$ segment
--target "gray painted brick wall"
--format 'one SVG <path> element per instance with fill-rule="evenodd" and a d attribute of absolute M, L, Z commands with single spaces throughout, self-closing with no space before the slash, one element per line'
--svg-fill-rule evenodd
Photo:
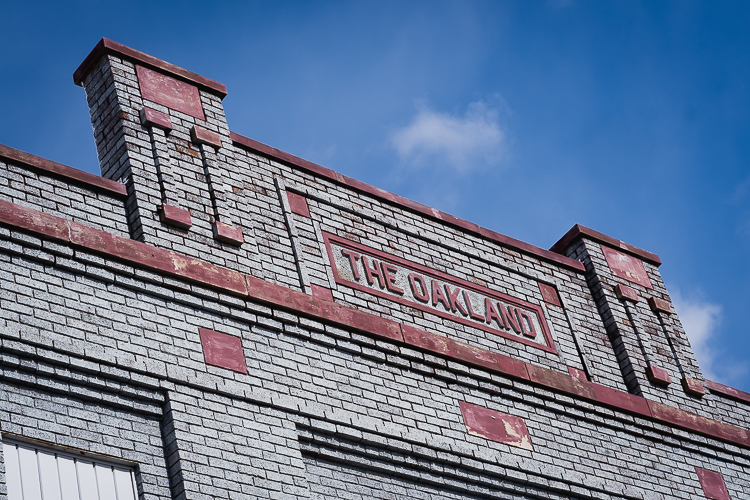
<path fill-rule="evenodd" d="M 750 497 L 750 448 L 615 409 L 536 383 L 523 381 L 443 355 L 341 326 L 329 319 L 243 297 L 42 236 L 2 219 L 0 226 L 0 432 L 6 437 L 123 460 L 134 465 L 141 499 L 324 498 L 598 498 L 653 499 L 705 498 L 695 467 L 721 472 L 732 500 Z M 14 163 L 0 163 L 0 199 L 244 273 L 293 290 L 313 293 L 307 283 L 331 289 L 334 302 L 564 374 L 571 368 L 587 371 L 591 381 L 745 429 L 750 425 L 749 404 L 709 390 L 702 398 L 687 395 L 680 384 L 682 374 L 704 381 L 676 313 L 659 319 L 643 300 L 629 314 L 612 289 L 622 283 L 647 296 L 670 300 L 657 268 L 645 262 L 653 291 L 613 276 L 597 241 L 579 237 L 565 252 L 586 266 L 585 273 L 484 237 L 282 161 L 255 153 L 231 141 L 219 94 L 200 88 L 204 121 L 142 98 L 134 60 L 111 52 L 98 61 L 84 79 L 103 176 L 128 185 L 127 201 Z M 554 354 L 335 282 L 323 239 L 323 231 L 541 307 L 560 353 Z M 173 201 L 190 213 L 194 225 L 187 231 L 161 222 L 155 209 L 162 201 L 151 137 L 138 116 L 143 105 L 167 114 L 174 128 L 164 139 L 174 182 Z M 533 449 L 523 449 L 469 432 L 460 405 L 461 401 L 524 419 Z M 208 364 L 200 327 L 239 339 L 247 374 Z M 189 135 L 194 124 L 216 132 L 223 142 L 215 157 L 226 196 L 220 204 L 210 195 L 203 150 Z M 648 358 L 669 372 L 673 384 L 666 388 L 655 386 L 645 376 L 646 361 L 633 333 L 634 325 L 649 343 Z M 245 242 L 239 247 L 215 241 L 211 226 L 222 218 L 242 229 Z M 291 213 L 285 191 L 305 196 L 311 217 Z M 545 303 L 538 282 L 555 286 L 562 300 L 561 307 Z M 0 467 L 0 499 L 7 498 L 5 471 Z M 665 334 L 672 334 L 677 360 Z"/>

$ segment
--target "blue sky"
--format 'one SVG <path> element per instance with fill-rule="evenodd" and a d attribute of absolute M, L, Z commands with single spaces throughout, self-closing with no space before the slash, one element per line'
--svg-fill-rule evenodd
<path fill-rule="evenodd" d="M 0 61 L 0 143 L 98 174 L 98 167 L 84 91 L 72 84 L 72 72 L 103 35 L 224 83 L 230 92 L 224 102 L 231 130 L 367 182 L 547 249 L 577 222 L 661 255 L 661 271 L 708 377 L 750 391 L 750 328 L 745 317 L 750 299 L 750 13 L 750 2 L 597 2 L 591 1 L 425 2 L 64 2 L 3 4 Z"/>

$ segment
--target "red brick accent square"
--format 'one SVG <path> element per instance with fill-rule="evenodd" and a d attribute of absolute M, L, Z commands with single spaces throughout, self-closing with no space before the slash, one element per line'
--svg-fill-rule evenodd
<path fill-rule="evenodd" d="M 242 373 L 247 373 L 245 358 L 240 338 L 226 334 L 203 328 L 199 328 L 199 332 L 203 349 L 205 360 L 207 364 L 231 370 Z"/>
<path fill-rule="evenodd" d="M 687 377 L 683 377 L 681 381 L 683 388 L 686 393 L 694 396 L 701 397 L 705 395 L 705 390 L 703 384 L 698 380 L 691 378 Z"/>
<path fill-rule="evenodd" d="M 524 449 L 534 451 L 525 422 L 522 418 L 506 414 L 461 401 L 460 406 L 464 421 L 469 434 Z"/>
<path fill-rule="evenodd" d="M 646 372 L 648 378 L 653 384 L 662 385 L 669 385 L 671 381 L 670 377 L 667 371 L 655 365 L 650 365 L 652 366 L 647 367 Z"/>
<path fill-rule="evenodd" d="M 184 209 L 165 204 L 158 208 L 160 218 L 161 222 L 167 224 L 183 229 L 189 229 L 192 225 L 190 212 Z"/>
<path fill-rule="evenodd" d="M 641 285 L 649 289 L 653 288 L 642 261 L 636 258 L 603 245 L 601 247 L 609 267 L 612 272 L 615 276 Z"/>
<path fill-rule="evenodd" d="M 291 192 L 287 191 L 287 196 L 291 211 L 296 214 L 302 216 L 310 218 L 309 208 L 305 197 L 301 195 Z"/>
<path fill-rule="evenodd" d="M 244 243 L 244 237 L 241 229 L 219 222 L 214 222 L 214 236 L 216 240 L 230 245 L 239 246 Z"/>
<path fill-rule="evenodd" d="M 143 98 L 205 121 L 205 116 L 203 111 L 198 88 L 185 82 L 181 81 L 148 68 L 136 65 L 136 71 L 141 90 L 141 94 Z"/>
<path fill-rule="evenodd" d="M 538 283 L 543 299 L 546 303 L 560 307 L 561 307 L 561 304 L 559 296 L 555 288 L 549 285 L 542 283 Z"/>
<path fill-rule="evenodd" d="M 630 301 L 634 303 L 639 302 L 640 298 L 636 291 L 632 288 L 621 284 L 617 284 L 614 288 L 615 293 L 618 299 Z"/>
<path fill-rule="evenodd" d="M 695 467 L 702 488 L 706 497 L 713 500 L 730 500 L 728 492 L 722 476 L 720 473 L 697 467 Z"/>
<path fill-rule="evenodd" d="M 172 131 L 172 124 L 169 116 L 161 112 L 148 108 L 142 108 L 140 114 L 141 122 L 144 126 L 161 128 L 166 131 Z"/>
<path fill-rule="evenodd" d="M 320 286 L 315 284 L 311 284 L 311 291 L 313 296 L 317 298 L 330 301 L 334 301 L 332 294 L 332 291 L 328 288 Z"/>
<path fill-rule="evenodd" d="M 191 129 L 191 137 L 192 141 L 198 144 L 204 144 L 212 146 L 216 148 L 221 148 L 222 144 L 221 139 L 218 133 L 208 130 L 198 126 L 193 126 Z"/>
<path fill-rule="evenodd" d="M 649 297 L 648 301 L 650 308 L 655 312 L 662 312 L 668 314 L 672 313 L 670 305 L 668 301 L 654 297 Z"/>

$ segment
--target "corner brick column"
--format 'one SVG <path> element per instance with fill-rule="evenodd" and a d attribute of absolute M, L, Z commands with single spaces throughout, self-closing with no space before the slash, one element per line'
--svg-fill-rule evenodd
<path fill-rule="evenodd" d="M 241 245 L 244 241 L 242 228 L 232 225 L 232 210 L 225 185 L 226 171 L 234 168 L 232 152 L 225 145 L 232 145 L 229 130 L 221 101 L 226 94 L 226 88 L 219 83 L 103 38 L 74 74 L 74 81 L 86 90 L 103 177 L 124 182 L 128 187 L 127 210 L 132 238 L 157 246 L 192 238 L 198 241 L 213 240 L 235 246 Z"/>
<path fill-rule="evenodd" d="M 684 331 L 671 305 L 671 300 L 658 270 L 661 263 L 657 256 L 577 225 L 551 249 L 585 263 L 587 281 L 606 328 L 627 387 L 631 393 L 667 404 L 696 409 L 700 408 L 700 399 L 705 393 L 703 388 L 704 380 Z"/>

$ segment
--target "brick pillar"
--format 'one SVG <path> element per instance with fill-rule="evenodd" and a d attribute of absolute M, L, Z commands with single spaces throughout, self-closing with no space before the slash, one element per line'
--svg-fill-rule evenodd
<path fill-rule="evenodd" d="M 74 74 L 74 81 L 85 88 L 90 109 L 95 138 L 103 177 L 124 182 L 128 188 L 127 206 L 131 237 L 160 247 L 185 238 L 210 239 L 232 246 L 240 246 L 243 242 L 242 230 L 233 225 L 232 205 L 228 203 L 225 184 L 226 171 L 234 168 L 234 158 L 222 102 L 227 90 L 219 83 L 106 39 L 102 39 Z"/>
<path fill-rule="evenodd" d="M 703 377 L 680 321 L 675 312 L 659 271 L 661 260 L 656 255 L 584 227 L 576 225 L 551 249 L 585 263 L 587 282 L 607 330 L 626 385 L 631 393 L 666 403 L 699 407 L 699 399 L 703 394 Z"/>

